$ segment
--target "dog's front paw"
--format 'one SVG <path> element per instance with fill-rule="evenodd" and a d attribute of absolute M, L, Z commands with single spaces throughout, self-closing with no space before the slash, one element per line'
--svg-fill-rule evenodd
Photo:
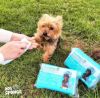
<path fill-rule="evenodd" d="M 43 57 L 42 57 L 44 62 L 48 62 L 50 60 L 50 56 L 46 54 L 44 54 Z"/>

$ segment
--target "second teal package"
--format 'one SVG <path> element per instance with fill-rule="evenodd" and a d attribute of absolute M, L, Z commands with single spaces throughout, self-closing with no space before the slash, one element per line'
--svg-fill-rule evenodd
<path fill-rule="evenodd" d="M 78 48 L 72 48 L 72 50 L 68 57 L 66 59 L 64 63 L 68 68 L 76 70 L 78 73 L 78 77 L 86 84 L 88 88 L 94 88 L 96 85 L 100 80 L 100 65 L 97 63 L 91 58 L 81 50 Z"/>

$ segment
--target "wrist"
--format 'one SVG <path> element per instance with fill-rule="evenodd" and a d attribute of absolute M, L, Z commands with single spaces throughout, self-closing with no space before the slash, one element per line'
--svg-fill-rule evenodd
<path fill-rule="evenodd" d="M 13 33 L 11 37 L 10 41 L 15 41 L 19 38 L 16 38 L 16 33 Z"/>
<path fill-rule="evenodd" d="M 11 39 L 11 41 L 20 41 L 22 39 L 28 37 L 23 34 L 13 33 Z"/>

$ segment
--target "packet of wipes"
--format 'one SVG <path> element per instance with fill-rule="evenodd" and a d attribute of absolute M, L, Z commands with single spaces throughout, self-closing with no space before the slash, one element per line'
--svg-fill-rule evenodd
<path fill-rule="evenodd" d="M 77 97 L 74 98 L 78 98 L 77 86 L 78 83 L 77 72 L 73 70 L 65 68 L 58 67 L 53 65 L 47 64 L 42 63 L 40 66 L 41 67 L 39 72 L 38 77 L 35 84 L 35 87 L 40 88 L 44 88 L 56 91 L 62 92 L 71 96 L 77 96 Z"/>
<path fill-rule="evenodd" d="M 91 58 L 87 55 L 81 50 L 78 48 L 73 48 L 71 52 L 67 58 L 66 59 L 64 63 L 65 65 L 71 69 L 76 70 L 78 73 L 78 77 L 86 84 L 88 88 L 95 88 L 97 83 L 100 81 L 100 65 L 97 63 Z"/>
<path fill-rule="evenodd" d="M 21 42 L 25 42 L 28 43 L 28 44 L 25 50 L 24 49 L 24 53 L 28 50 L 31 44 L 31 42 L 30 42 L 25 38 L 24 37 L 21 41 Z M 11 62 L 12 61 L 14 60 L 12 59 L 10 60 L 6 60 L 0 63 L 3 65 L 5 65 Z"/>

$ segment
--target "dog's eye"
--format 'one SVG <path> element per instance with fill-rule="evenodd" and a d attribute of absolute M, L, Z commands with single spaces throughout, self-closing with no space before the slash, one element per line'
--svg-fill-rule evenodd
<path fill-rule="evenodd" d="M 52 27 L 48 28 L 51 30 L 54 30 L 54 28 Z"/>
<path fill-rule="evenodd" d="M 43 29 L 45 26 L 46 25 L 42 25 Z"/>

